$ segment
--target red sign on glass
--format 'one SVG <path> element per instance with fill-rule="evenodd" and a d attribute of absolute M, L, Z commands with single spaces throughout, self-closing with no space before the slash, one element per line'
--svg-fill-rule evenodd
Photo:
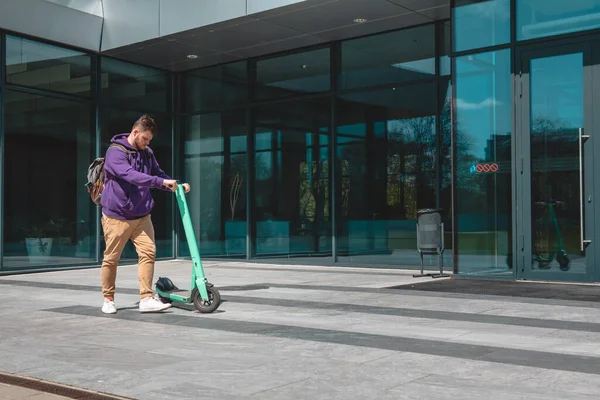
<path fill-rule="evenodd" d="M 471 166 L 470 171 L 472 173 L 493 173 L 498 172 L 499 168 L 498 164 L 494 163 L 482 163 L 475 165 Z"/>

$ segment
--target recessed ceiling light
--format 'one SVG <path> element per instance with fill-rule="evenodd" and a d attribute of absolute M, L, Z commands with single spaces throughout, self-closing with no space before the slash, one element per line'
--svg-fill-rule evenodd
<path fill-rule="evenodd" d="M 307 68 L 307 65 L 302 65 L 302 68 L 305 69 Z"/>
<path fill-rule="evenodd" d="M 354 19 L 354 22 L 357 23 L 362 23 L 367 22 L 367 20 L 363 18 L 358 18 Z"/>
<path fill-rule="evenodd" d="M 187 55 L 187 58 L 190 59 L 197 59 L 198 57 L 198 55 L 194 54 L 191 54 Z"/>

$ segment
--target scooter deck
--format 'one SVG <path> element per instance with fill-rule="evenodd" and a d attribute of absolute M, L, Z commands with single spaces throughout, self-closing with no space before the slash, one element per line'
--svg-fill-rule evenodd
<path fill-rule="evenodd" d="M 170 295 L 175 295 L 185 297 L 189 296 L 190 292 L 187 290 L 175 290 L 167 293 Z"/>

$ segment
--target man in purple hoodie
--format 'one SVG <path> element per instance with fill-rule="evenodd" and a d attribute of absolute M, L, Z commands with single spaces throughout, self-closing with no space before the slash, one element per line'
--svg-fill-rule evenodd
<path fill-rule="evenodd" d="M 157 130 L 157 126 L 151 117 L 144 115 L 135 122 L 130 133 L 117 134 L 110 141 L 123 147 L 110 146 L 105 157 L 105 186 L 101 197 L 102 215 L 102 225 L 106 247 L 101 269 L 102 290 L 104 296 L 103 313 L 112 314 L 117 312 L 114 299 L 117 266 L 126 243 L 130 240 L 134 243 L 138 256 L 138 271 L 140 286 L 140 296 L 139 311 L 144 312 L 162 311 L 170 307 L 154 297 L 152 286 L 156 251 L 154 230 L 150 215 L 154 202 L 149 189 L 161 189 L 167 191 L 175 191 L 178 183 L 169 177 L 160 167 L 149 145 Z M 185 193 L 189 192 L 190 184 L 184 183 Z"/>

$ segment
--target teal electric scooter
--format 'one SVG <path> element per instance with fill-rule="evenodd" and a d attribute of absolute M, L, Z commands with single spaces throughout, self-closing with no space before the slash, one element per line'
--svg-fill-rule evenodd
<path fill-rule="evenodd" d="M 536 255 L 534 256 L 533 261 L 538 263 L 538 268 L 543 269 L 550 268 L 550 265 L 555 258 L 558 263 L 561 271 L 568 271 L 570 268 L 570 260 L 567 252 L 565 248 L 555 211 L 555 207 L 562 202 L 552 200 L 548 202 L 537 202 L 534 204 L 543 207 L 547 207 L 550 224 L 551 224 L 556 236 L 555 240 L 555 244 L 553 248 L 549 250 L 549 254 L 546 258 L 541 255 L 541 243 L 536 246 L 535 250 Z M 541 238 L 537 240 L 541 242 Z"/>
<path fill-rule="evenodd" d="M 192 276 L 191 287 L 189 291 L 180 289 L 174 285 L 170 279 L 165 277 L 160 277 L 156 283 L 156 289 L 160 299 L 164 303 L 171 303 L 176 302 L 189 304 L 193 303 L 196 309 L 202 313 L 212 313 L 219 307 L 221 299 L 219 291 L 213 285 L 208 282 L 204 272 L 189 211 L 185 197 L 185 190 L 182 185 L 178 185 L 175 193 L 183 224 L 192 261 Z"/>

